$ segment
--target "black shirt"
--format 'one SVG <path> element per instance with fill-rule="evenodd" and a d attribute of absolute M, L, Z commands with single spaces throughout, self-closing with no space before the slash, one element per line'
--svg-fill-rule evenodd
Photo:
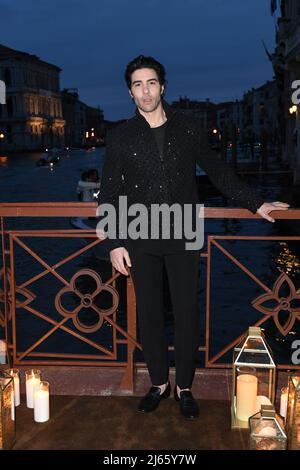
<path fill-rule="evenodd" d="M 163 159 L 163 155 L 164 145 L 165 136 L 166 122 L 159 127 L 151 128 L 154 134 L 155 139 L 158 147 L 160 158 Z"/>

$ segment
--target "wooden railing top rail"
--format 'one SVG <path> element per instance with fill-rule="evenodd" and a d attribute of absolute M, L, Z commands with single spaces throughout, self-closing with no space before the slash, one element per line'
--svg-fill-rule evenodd
<path fill-rule="evenodd" d="M 81 217 L 94 217 L 96 214 L 97 203 L 93 202 L 34 202 L 32 203 L 26 202 L 18 203 L 0 203 L 0 217 Z M 260 215 L 251 213 L 248 209 L 220 207 L 204 207 L 204 218 L 223 218 L 256 219 L 261 219 Z M 273 211 L 272 216 L 276 219 L 300 219 L 300 208 L 292 208 L 286 211 Z"/>

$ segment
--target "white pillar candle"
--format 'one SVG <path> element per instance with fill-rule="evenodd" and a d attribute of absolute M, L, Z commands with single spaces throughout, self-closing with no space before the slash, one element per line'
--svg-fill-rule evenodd
<path fill-rule="evenodd" d="M 34 392 L 34 421 L 39 422 L 44 422 L 49 420 L 49 382 L 41 381 L 39 385 Z"/>
<path fill-rule="evenodd" d="M 0 340 L 0 364 L 6 364 L 6 341 L 2 340 Z"/>
<path fill-rule="evenodd" d="M 261 408 L 261 405 L 270 405 L 272 404 L 268 397 L 267 397 L 263 395 L 258 395 L 256 398 L 256 404 L 255 413 L 256 413 L 260 412 Z"/>
<path fill-rule="evenodd" d="M 20 404 L 20 381 L 19 376 L 13 376 L 14 378 L 14 398 L 15 406 L 19 406 Z"/>
<path fill-rule="evenodd" d="M 281 389 L 280 408 L 280 415 L 284 418 L 286 419 L 287 410 L 288 396 L 288 389 L 289 388 L 285 387 Z"/>
<path fill-rule="evenodd" d="M 32 369 L 33 370 L 30 370 L 25 372 L 26 378 L 26 403 L 28 408 L 34 408 L 34 394 L 35 388 L 39 385 L 40 381 L 40 372 L 41 371 Z"/>
<path fill-rule="evenodd" d="M 271 426 L 264 426 L 258 433 L 258 435 L 266 437 L 276 437 L 277 433 L 275 428 Z"/>
<path fill-rule="evenodd" d="M 257 386 L 258 384 L 257 377 L 251 374 L 242 374 L 237 376 L 237 383 L 236 406 L 236 415 L 239 420 L 246 421 L 255 413 L 256 409 Z"/>
<path fill-rule="evenodd" d="M 20 381 L 19 370 L 17 369 L 9 369 L 4 372 L 6 372 L 13 377 L 14 381 L 14 402 L 15 406 L 19 406 L 20 404 Z"/>
<path fill-rule="evenodd" d="M 11 394 L 11 418 L 14 422 L 15 418 L 15 404 L 14 395 L 14 391 L 12 391 Z"/>

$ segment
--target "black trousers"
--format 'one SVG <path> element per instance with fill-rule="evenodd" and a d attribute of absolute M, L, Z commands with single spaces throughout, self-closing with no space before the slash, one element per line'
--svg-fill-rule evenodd
<path fill-rule="evenodd" d="M 146 364 L 153 385 L 160 385 L 167 382 L 169 373 L 168 348 L 164 325 L 163 278 L 163 267 L 165 266 L 168 278 L 174 318 L 175 328 L 174 340 L 176 373 L 176 383 L 181 388 L 190 388 L 194 379 L 196 357 L 199 341 L 199 332 L 200 324 L 197 306 L 197 292 L 199 257 L 199 251 L 177 250 L 172 250 L 172 244 L 168 245 L 168 240 L 157 240 L 155 245 L 151 244 L 147 247 L 147 243 L 139 244 L 133 241 L 129 242 L 127 247 L 131 260 L 132 265 L 131 272 L 135 289 L 140 337 Z"/>

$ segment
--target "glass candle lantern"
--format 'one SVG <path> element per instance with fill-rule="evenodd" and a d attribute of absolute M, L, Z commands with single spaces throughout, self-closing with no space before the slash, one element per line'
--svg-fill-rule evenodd
<path fill-rule="evenodd" d="M 288 450 L 300 450 L 300 373 L 292 374 L 289 379 L 288 390 L 288 398 L 287 409 L 286 424 L 288 439 Z"/>
<path fill-rule="evenodd" d="M 15 417 L 14 406 L 14 396 L 13 377 L 10 375 L 0 370 L 0 449 L 8 450 L 12 448 L 15 441 L 15 422 L 14 415 Z"/>
<path fill-rule="evenodd" d="M 14 401 L 15 407 L 19 406 L 20 404 L 20 374 L 18 369 L 8 369 L 4 371 L 13 377 L 14 389 Z"/>
<path fill-rule="evenodd" d="M 282 420 L 275 412 L 273 405 L 262 405 L 261 410 L 249 419 L 250 427 L 250 450 L 285 450 L 287 446 L 287 437 L 285 433 Z"/>
<path fill-rule="evenodd" d="M 268 345 L 260 328 L 256 327 L 250 327 L 247 335 L 238 346 L 234 347 L 232 377 L 231 412 L 231 424 L 232 428 L 249 428 L 249 417 L 260 411 L 262 405 L 269 405 L 274 404 L 275 394 L 275 379 L 276 367 L 272 357 L 272 353 Z"/>

